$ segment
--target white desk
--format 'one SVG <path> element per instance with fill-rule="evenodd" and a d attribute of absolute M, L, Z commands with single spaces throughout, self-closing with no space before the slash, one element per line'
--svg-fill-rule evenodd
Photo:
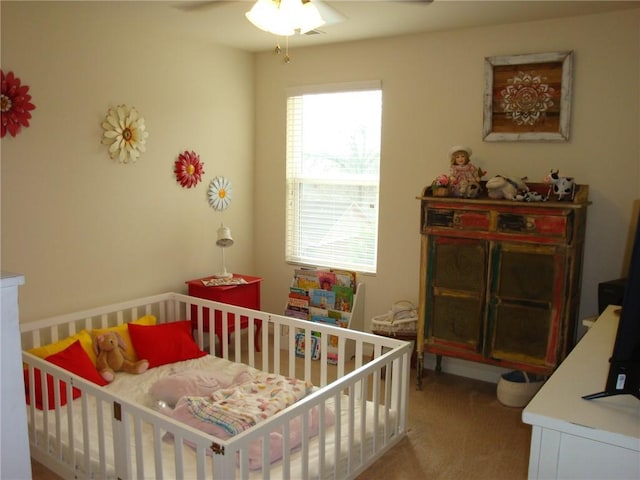
<path fill-rule="evenodd" d="M 608 397 L 587 401 L 582 396 L 604 390 L 618 323 L 617 306 L 609 306 L 523 411 L 523 422 L 532 425 L 532 434 L 529 467 L 529 479 L 607 479 L 640 479 L 640 400 L 628 395 Z"/>

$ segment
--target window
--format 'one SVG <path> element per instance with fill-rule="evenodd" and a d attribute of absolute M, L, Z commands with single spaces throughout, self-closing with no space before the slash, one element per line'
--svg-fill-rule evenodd
<path fill-rule="evenodd" d="M 287 193 L 286 222 L 286 261 L 297 264 L 342 268 L 372 273 L 376 271 L 377 257 L 382 94 L 379 81 L 365 84 L 310 88 L 306 91 L 290 92 L 287 102 L 287 146 L 286 169 Z"/>

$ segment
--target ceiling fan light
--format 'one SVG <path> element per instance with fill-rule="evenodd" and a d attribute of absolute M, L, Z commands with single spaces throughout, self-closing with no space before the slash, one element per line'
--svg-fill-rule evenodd
<path fill-rule="evenodd" d="M 319 27 L 325 23 L 316 7 L 309 1 L 303 2 L 303 0 L 258 0 L 251 9 L 245 15 L 250 22 L 258 28 L 277 35 L 288 36 L 298 33 L 302 34 Z"/>
<path fill-rule="evenodd" d="M 324 19 L 321 16 L 316 6 L 309 2 L 302 4 L 302 6 L 297 28 L 298 28 L 301 35 L 322 26 L 326 23 Z"/>
<path fill-rule="evenodd" d="M 260 29 L 276 35 L 286 36 L 293 35 L 296 31 L 284 23 L 280 10 L 280 3 L 274 0 L 258 0 L 250 10 L 245 13 L 246 18 L 255 26 Z"/>

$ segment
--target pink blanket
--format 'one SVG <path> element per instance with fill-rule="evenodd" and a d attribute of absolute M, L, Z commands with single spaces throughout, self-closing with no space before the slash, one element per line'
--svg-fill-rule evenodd
<path fill-rule="evenodd" d="M 219 389 L 206 396 L 184 396 L 179 399 L 175 407 L 169 414 L 173 418 L 222 439 L 227 439 L 263 421 L 304 397 L 310 390 L 310 386 L 301 381 L 279 375 L 259 372 L 251 379 L 237 385 Z M 270 433 L 270 459 L 272 463 L 282 458 L 283 447 L 282 438 L 282 428 Z M 262 453 L 262 438 L 251 443 L 248 454 L 250 469 L 260 469 Z M 289 444 L 292 449 L 298 447 L 302 442 L 301 416 L 291 419 Z M 310 436 L 317 435 L 319 428 L 319 409 L 315 407 L 308 412 L 308 419 Z M 331 426 L 335 420 L 332 410 L 326 408 L 325 423 Z"/>

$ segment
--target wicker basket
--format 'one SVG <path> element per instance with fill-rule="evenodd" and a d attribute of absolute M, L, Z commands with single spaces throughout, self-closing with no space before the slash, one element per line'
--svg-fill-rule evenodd
<path fill-rule="evenodd" d="M 510 407 L 516 407 L 520 408 L 525 407 L 538 391 L 544 383 L 544 379 L 535 376 L 531 376 L 525 372 L 516 371 L 512 371 L 501 375 L 497 385 L 497 399 L 503 405 Z"/>
<path fill-rule="evenodd" d="M 450 192 L 448 187 L 444 186 L 440 186 L 438 187 L 433 187 L 432 190 L 432 194 L 433 196 L 442 197 L 448 197 Z"/>
<path fill-rule="evenodd" d="M 402 335 L 409 335 L 417 333 L 417 324 L 418 320 L 416 308 L 411 302 L 405 301 L 395 302 L 390 311 L 382 315 L 372 317 L 372 332 L 376 334 L 387 336 Z"/>

